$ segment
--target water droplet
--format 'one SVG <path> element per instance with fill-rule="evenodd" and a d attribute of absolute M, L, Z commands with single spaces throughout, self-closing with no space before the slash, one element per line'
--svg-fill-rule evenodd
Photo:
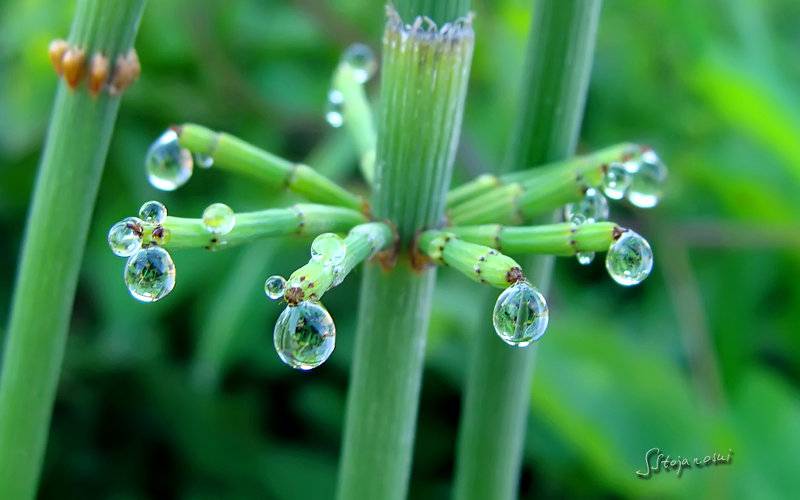
<path fill-rule="evenodd" d="M 627 192 L 627 198 L 630 203 L 639 208 L 650 208 L 656 206 L 662 194 L 662 188 L 667 176 L 667 168 L 653 150 L 647 150 L 642 155 L 638 162 L 628 162 L 636 164 L 636 168 L 633 172 L 631 184 Z"/>
<path fill-rule="evenodd" d="M 318 366 L 328 359 L 335 347 L 335 326 L 329 313 L 320 303 L 308 301 L 304 301 L 295 306 L 289 306 L 282 312 L 277 321 L 274 330 L 274 346 L 281 360 L 293 368 L 304 370 L 308 370 Z"/>
<path fill-rule="evenodd" d="M 567 204 L 564 209 L 564 219 L 579 225 L 585 221 L 591 223 L 606 220 L 609 214 L 609 208 L 607 200 L 600 192 L 593 188 L 588 188 L 586 191 L 582 200 L 576 203 Z"/>
<path fill-rule="evenodd" d="M 155 224 L 161 224 L 166 220 L 167 214 L 167 209 L 163 204 L 157 201 L 149 201 L 144 203 L 139 210 L 139 217 L 145 222 Z"/>
<path fill-rule="evenodd" d="M 329 90 L 325 118 L 329 125 L 335 128 L 338 128 L 342 126 L 344 122 L 344 117 L 343 113 L 344 109 L 344 97 L 341 91 L 335 89 Z"/>
<path fill-rule="evenodd" d="M 113 225 L 109 231 L 107 238 L 108 243 L 113 253 L 118 256 L 124 257 L 128 257 L 136 252 L 141 248 L 143 235 L 143 221 L 135 217 L 129 217 Z"/>
<path fill-rule="evenodd" d="M 580 265 L 588 265 L 592 263 L 595 257 L 595 252 L 577 252 L 576 255 L 577 260 Z"/>
<path fill-rule="evenodd" d="M 605 195 L 609 198 L 615 200 L 619 200 L 624 197 L 631 183 L 632 177 L 623 164 L 618 162 L 614 162 L 609 165 L 603 179 L 603 183 L 602 188 Z"/>
<path fill-rule="evenodd" d="M 546 301 L 542 294 L 530 284 L 524 281 L 519 281 L 504 290 L 498 298 L 493 311 L 493 324 L 496 332 L 503 341 L 512 346 L 524 347 L 542 337 L 546 330 L 549 316 Z"/>
<path fill-rule="evenodd" d="M 653 256 L 651 248 L 647 241 L 641 236 L 633 231 L 627 230 L 610 246 L 606 258 L 606 267 L 609 274 L 616 282 L 624 286 L 629 286 L 639 284 L 650 274 L 653 264 Z"/>
<path fill-rule="evenodd" d="M 208 206 L 204 211 L 202 217 L 202 222 L 205 229 L 212 234 L 221 235 L 227 234 L 235 227 L 235 215 L 232 209 L 228 206 L 222 203 L 215 203 Z"/>
<path fill-rule="evenodd" d="M 135 298 L 144 302 L 156 302 L 171 292 L 175 285 L 176 272 L 173 261 L 169 253 L 159 246 L 151 246 L 140 250 L 129 258 L 125 266 L 124 279 L 130 293 Z"/>
<path fill-rule="evenodd" d="M 173 191 L 186 183 L 192 175 L 193 167 L 192 153 L 180 146 L 177 133 L 170 129 L 165 132 L 150 146 L 145 159 L 145 165 L 148 181 L 157 189 L 165 191 Z"/>
<path fill-rule="evenodd" d="M 271 300 L 278 300 L 283 297 L 286 287 L 286 281 L 283 277 L 278 275 L 274 275 L 266 279 L 264 287 L 267 297 Z"/>
<path fill-rule="evenodd" d="M 344 261 L 347 250 L 346 244 L 342 238 L 333 233 L 325 233 L 316 237 L 312 243 L 311 248 L 311 256 L 313 260 L 332 266 L 338 266 Z"/>
<path fill-rule="evenodd" d="M 195 153 L 193 154 L 195 164 L 204 169 L 210 169 L 214 164 L 214 160 L 212 156 L 206 154 L 200 153 Z"/>
<path fill-rule="evenodd" d="M 367 82 L 374 74 L 377 68 L 377 62 L 374 54 L 371 48 L 364 44 L 356 43 L 349 46 L 342 56 L 342 62 L 349 65 L 352 68 L 354 77 L 357 82 L 362 84 Z"/>

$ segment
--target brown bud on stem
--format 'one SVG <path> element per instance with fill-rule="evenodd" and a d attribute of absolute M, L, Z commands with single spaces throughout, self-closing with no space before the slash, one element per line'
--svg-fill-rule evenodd
<path fill-rule="evenodd" d="M 109 61 L 107 57 L 100 53 L 95 53 L 90 61 L 89 74 L 89 79 L 88 84 L 91 95 L 96 97 L 103 88 L 109 76 Z"/>
<path fill-rule="evenodd" d="M 68 85 L 73 89 L 77 87 L 84 75 L 85 71 L 84 65 L 85 63 L 85 50 L 70 46 L 64 54 L 62 61 L 63 73 L 64 78 Z"/>
<path fill-rule="evenodd" d="M 121 55 L 117 57 L 113 76 L 110 87 L 110 93 L 113 95 L 119 95 L 138 78 L 141 68 L 137 53 L 133 48 L 125 56 Z"/>
<path fill-rule="evenodd" d="M 60 77 L 63 73 L 63 66 L 62 61 L 65 53 L 69 47 L 68 43 L 62 39 L 55 39 L 50 42 L 48 49 L 48 53 L 52 64 L 56 72 Z"/>

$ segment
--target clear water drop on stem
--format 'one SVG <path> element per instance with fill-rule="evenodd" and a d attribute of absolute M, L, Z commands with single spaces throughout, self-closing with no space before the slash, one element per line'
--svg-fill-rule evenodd
<path fill-rule="evenodd" d="M 143 221 L 135 217 L 129 217 L 113 225 L 109 231 L 107 238 L 108 243 L 113 253 L 118 256 L 123 257 L 128 257 L 138 251 L 142 247 L 143 233 Z"/>
<path fill-rule="evenodd" d="M 333 233 L 324 233 L 316 237 L 312 243 L 311 248 L 311 256 L 313 260 L 332 266 L 338 266 L 344 261 L 347 250 L 346 244 L 341 237 Z"/>
<path fill-rule="evenodd" d="M 277 275 L 273 275 L 266 279 L 264 287 L 265 293 L 270 300 L 278 300 L 282 298 L 286 289 L 286 280 L 284 277 Z"/>
<path fill-rule="evenodd" d="M 361 43 L 356 43 L 349 46 L 344 53 L 342 57 L 342 62 L 350 66 L 356 81 L 361 84 L 365 83 L 374 75 L 377 68 L 377 62 L 374 53 L 370 47 Z"/>
<path fill-rule="evenodd" d="M 124 280 L 131 295 L 138 300 L 145 302 L 156 302 L 171 292 L 175 285 L 176 273 L 173 261 L 169 253 L 159 246 L 151 246 L 140 250 L 129 258 L 126 264 L 124 274 Z"/>
<path fill-rule="evenodd" d="M 609 209 L 608 202 L 601 192 L 593 188 L 588 188 L 583 197 L 579 202 L 567 204 L 564 209 L 564 216 L 565 220 L 578 224 L 585 222 L 591 223 L 606 220 L 609 214 Z"/>
<path fill-rule="evenodd" d="M 637 285 L 649 276 L 653 266 L 653 255 L 650 245 L 644 238 L 634 231 L 626 230 L 618 239 L 611 244 L 607 253 L 605 262 L 608 273 L 619 284 L 625 286 Z"/>
<path fill-rule="evenodd" d="M 602 182 L 603 193 L 609 198 L 615 200 L 619 200 L 624 198 L 631 183 L 632 177 L 623 164 L 618 162 L 613 162 L 608 165 L 608 169 L 604 175 Z"/>
<path fill-rule="evenodd" d="M 590 265 L 594 260 L 595 256 L 595 252 L 576 252 L 576 259 L 580 265 Z"/>
<path fill-rule="evenodd" d="M 145 159 L 145 167 L 148 180 L 153 187 L 165 191 L 172 191 L 184 185 L 191 177 L 193 170 L 193 161 L 191 153 L 186 149 L 180 146 L 177 133 L 170 129 L 165 132 L 150 146 Z"/>
<path fill-rule="evenodd" d="M 635 206 L 641 208 L 651 208 L 657 205 L 662 195 L 662 188 L 667 176 L 667 168 L 654 151 L 648 150 L 643 152 L 638 161 L 631 162 L 637 166 L 629 168 L 632 173 L 632 178 L 631 183 L 626 195 L 629 202 Z"/>
<path fill-rule="evenodd" d="M 217 235 L 224 235 L 232 231 L 236 223 L 234 211 L 228 206 L 222 203 L 215 203 L 208 206 L 204 211 L 202 217 L 202 223 L 205 229 L 210 233 Z"/>
<path fill-rule="evenodd" d="M 331 89 L 328 94 L 325 118 L 328 123 L 331 127 L 338 128 L 344 124 L 344 96 L 341 91 L 335 89 Z"/>
<path fill-rule="evenodd" d="M 274 332 L 274 345 L 277 353 L 282 361 L 293 368 L 303 370 L 310 370 L 320 365 L 328 359 L 335 347 L 335 325 L 328 311 L 318 302 L 304 301 L 294 306 L 288 306 L 280 315 L 275 325 Z"/>
<path fill-rule="evenodd" d="M 517 347 L 524 347 L 541 338 L 546 330 L 549 318 L 548 308 L 544 296 L 534 287 L 526 281 L 520 281 L 505 289 L 498 298 L 493 311 L 493 325 L 498 336 L 509 345 Z"/>
<path fill-rule="evenodd" d="M 145 222 L 158 225 L 163 223 L 166 219 L 167 215 L 167 209 L 163 204 L 157 201 L 149 201 L 144 203 L 139 210 L 139 217 Z"/>
<path fill-rule="evenodd" d="M 194 156 L 194 161 L 196 165 L 204 169 L 209 169 L 214 165 L 214 161 L 213 157 L 207 154 L 201 153 L 194 153 L 193 158 Z"/>

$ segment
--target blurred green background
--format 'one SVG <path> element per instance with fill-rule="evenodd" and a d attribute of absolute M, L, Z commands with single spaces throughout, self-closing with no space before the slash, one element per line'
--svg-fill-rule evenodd
<path fill-rule="evenodd" d="M 587 269 L 570 259 L 560 260 L 550 298 L 551 327 L 538 349 L 521 487 L 522 497 L 689 497 L 786 498 L 800 490 L 800 96 L 800 3 L 795 0 L 608 0 L 604 8 L 580 147 L 584 151 L 629 139 L 654 145 L 670 166 L 669 190 L 661 205 L 648 213 L 613 204 L 612 217 L 644 234 L 655 248 L 655 273 L 640 287 L 624 290 L 607 279 L 601 258 Z M 240 211 L 288 203 L 290 198 L 264 191 L 246 180 L 202 170 L 178 193 L 158 193 L 146 183 L 142 164 L 147 145 L 170 123 L 193 121 L 228 131 L 297 161 L 303 159 L 359 190 L 354 154 L 345 133 L 329 129 L 322 119 L 326 90 L 339 54 L 353 40 L 379 47 L 384 5 L 354 0 L 236 1 L 149 1 L 137 43 L 143 77 L 125 96 L 98 199 L 79 285 L 41 488 L 41 498 L 331 498 L 335 479 L 358 295 L 358 273 L 325 299 L 338 325 L 338 350 L 323 367 L 306 374 L 282 366 L 272 348 L 272 325 L 280 310 L 263 296 L 262 282 L 271 273 L 287 274 L 307 258 L 307 242 L 265 242 L 221 252 L 175 251 L 179 283 L 170 298 L 150 306 L 131 299 L 122 282 L 122 262 L 105 245 L 106 229 L 150 199 L 161 199 L 174 215 L 197 217 L 210 202 L 223 201 Z M 45 53 L 50 39 L 67 35 L 75 2 L 0 0 L 0 257 L 0 325 L 5 325 L 25 217 L 56 82 Z M 411 487 L 411 498 L 444 498 L 449 494 L 462 387 L 470 338 L 492 334 L 480 306 L 480 286 L 442 271 L 431 325 Z M 531 2 L 520 0 L 476 1 L 477 44 L 456 178 L 459 182 L 502 161 L 513 121 Z M 651 447 L 689 458 L 733 450 L 733 464 L 636 479 Z"/>

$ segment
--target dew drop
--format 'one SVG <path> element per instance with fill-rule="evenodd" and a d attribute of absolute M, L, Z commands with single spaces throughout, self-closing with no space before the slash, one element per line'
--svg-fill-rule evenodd
<path fill-rule="evenodd" d="M 493 311 L 493 324 L 496 332 L 503 341 L 510 345 L 518 347 L 525 347 L 542 337 L 546 330 L 548 323 L 548 308 L 544 297 L 539 291 L 527 282 L 519 281 L 504 290 L 498 298 Z"/>
<path fill-rule="evenodd" d="M 142 247 L 143 231 L 143 221 L 135 217 L 129 217 L 113 225 L 109 231 L 107 238 L 108 243 L 113 253 L 118 256 L 124 257 L 128 257 L 138 251 Z"/>
<path fill-rule="evenodd" d="M 175 285 L 176 273 L 173 261 L 169 253 L 159 246 L 151 246 L 139 250 L 128 259 L 125 267 L 124 280 L 131 295 L 138 300 L 145 302 L 156 302 L 171 292 Z"/>
<path fill-rule="evenodd" d="M 286 287 L 286 279 L 278 275 L 273 275 L 266 279 L 264 289 L 267 296 L 270 300 L 278 300 L 283 297 Z"/>
<path fill-rule="evenodd" d="M 609 214 L 608 200 L 597 190 L 593 188 L 588 188 L 585 193 L 583 198 L 579 202 L 567 204 L 564 209 L 564 219 L 579 225 L 585 221 L 591 223 L 606 220 Z"/>
<path fill-rule="evenodd" d="M 325 118 L 329 125 L 335 128 L 338 128 L 342 126 L 344 122 L 344 97 L 341 91 L 335 89 L 329 90 Z"/>
<path fill-rule="evenodd" d="M 148 181 L 157 189 L 165 191 L 172 191 L 183 185 L 190 179 L 193 169 L 193 162 L 191 153 L 179 145 L 177 132 L 170 129 L 165 132 L 150 146 L 145 159 L 145 165 Z"/>
<path fill-rule="evenodd" d="M 603 193 L 609 198 L 615 200 L 620 200 L 624 197 L 631 183 L 632 177 L 623 164 L 618 162 L 614 162 L 609 165 L 603 178 L 602 185 Z"/>
<path fill-rule="evenodd" d="M 653 266 L 653 256 L 651 248 L 647 241 L 634 231 L 626 230 L 609 248 L 605 262 L 608 273 L 618 284 L 625 286 L 631 286 L 641 283 L 650 273 Z"/>
<path fill-rule="evenodd" d="M 364 44 L 356 43 L 349 46 L 344 53 L 342 57 L 342 62 L 350 66 L 353 72 L 354 79 L 359 83 L 366 83 L 374 74 L 377 68 L 377 62 L 374 54 L 371 48 Z"/>
<path fill-rule="evenodd" d="M 345 258 L 347 250 L 346 244 L 341 237 L 333 233 L 324 233 L 316 237 L 312 243 L 311 248 L 311 258 L 316 261 L 326 265 L 335 266 L 341 265 Z"/>
<path fill-rule="evenodd" d="M 163 204 L 157 201 L 149 201 L 144 203 L 139 210 L 139 217 L 145 222 L 153 224 L 161 224 L 166 220 L 167 214 L 167 209 Z"/>
<path fill-rule="evenodd" d="M 577 260 L 580 265 L 590 265 L 593 261 L 595 257 L 595 252 L 577 252 L 576 255 Z"/>
<path fill-rule="evenodd" d="M 293 368 L 303 370 L 310 370 L 320 365 L 328 359 L 335 347 L 335 326 L 331 317 L 327 310 L 320 303 L 309 301 L 304 301 L 294 306 L 288 306 L 280 315 L 275 325 L 274 332 L 274 345 L 277 353 L 282 361 Z"/>
<path fill-rule="evenodd" d="M 628 162 L 635 164 L 635 167 L 631 167 L 629 171 L 632 171 L 632 177 L 631 184 L 627 192 L 627 198 L 630 203 L 639 208 L 651 208 L 657 205 L 662 195 L 662 188 L 667 176 L 667 168 L 654 151 L 648 149 L 641 156 L 638 162 Z"/>
<path fill-rule="evenodd" d="M 214 160 L 212 156 L 206 154 L 200 153 L 194 153 L 193 158 L 194 156 L 194 163 L 198 166 L 204 169 L 210 169 L 214 164 Z"/>
<path fill-rule="evenodd" d="M 234 228 L 236 221 L 234 212 L 230 207 L 222 203 L 215 203 L 208 206 L 204 211 L 202 217 L 202 223 L 205 229 L 212 234 L 221 235 L 227 234 Z"/>

